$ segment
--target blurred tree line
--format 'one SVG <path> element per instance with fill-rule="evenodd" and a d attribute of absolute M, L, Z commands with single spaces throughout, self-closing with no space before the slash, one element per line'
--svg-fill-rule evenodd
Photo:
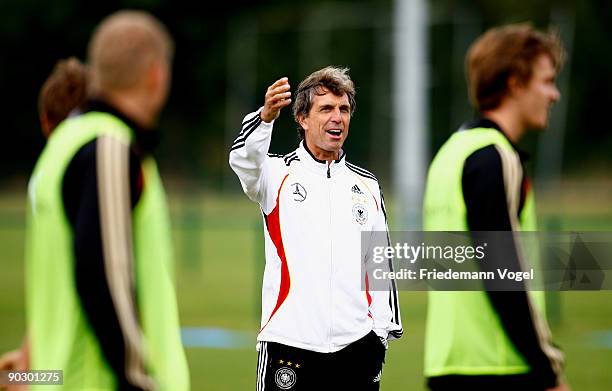
<path fill-rule="evenodd" d="M 167 179 L 197 186 L 238 189 L 237 182 L 227 171 L 227 151 L 244 115 L 258 108 L 268 85 L 281 76 L 288 76 L 293 87 L 310 72 L 329 64 L 349 67 L 357 86 L 357 108 L 346 147 L 351 161 L 369 168 L 384 180 L 389 177 L 392 112 L 393 0 L 296 2 L 288 0 L 260 1 L 195 2 L 159 0 L 112 0 L 101 2 L 88 2 L 73 0 L 2 0 L 0 4 L 0 84 L 4 92 L 2 115 L 4 128 L 0 185 L 24 184 L 44 143 L 39 127 L 36 109 L 38 90 L 58 59 L 74 55 L 85 61 L 87 41 L 94 27 L 104 16 L 120 8 L 146 9 L 161 19 L 172 33 L 176 45 L 171 96 L 161 119 L 164 141 L 158 152 L 161 166 Z M 567 104 L 563 166 L 564 172 L 582 172 L 585 168 L 605 171 L 612 161 L 612 136 L 604 114 L 612 100 L 612 52 L 609 44 L 612 40 L 612 3 L 606 0 L 570 1 L 534 0 L 527 2 L 511 0 L 429 0 L 429 123 L 431 148 L 434 152 L 452 131 L 473 114 L 468 105 L 463 72 L 463 57 L 470 42 L 487 27 L 508 22 L 531 21 L 538 27 L 547 27 L 560 9 L 571 29 L 572 48 L 568 75 Z M 296 143 L 296 131 L 289 110 L 285 110 L 277 124 L 271 150 L 278 153 L 290 152 Z"/>

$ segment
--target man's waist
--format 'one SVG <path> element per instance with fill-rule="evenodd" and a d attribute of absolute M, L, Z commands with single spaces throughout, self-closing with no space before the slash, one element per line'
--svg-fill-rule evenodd
<path fill-rule="evenodd" d="M 332 330 L 331 335 L 327 338 L 317 338 L 313 336 L 310 338 L 305 338 L 303 335 L 299 337 L 291 334 L 290 330 L 283 330 L 283 333 L 273 329 L 266 329 L 259 333 L 257 340 L 267 342 L 273 342 L 292 347 L 320 353 L 331 353 L 339 351 L 351 344 L 363 338 L 372 331 L 372 325 L 364 324 L 364 327 L 356 329 L 349 334 L 343 333 L 340 335 L 334 335 Z"/>

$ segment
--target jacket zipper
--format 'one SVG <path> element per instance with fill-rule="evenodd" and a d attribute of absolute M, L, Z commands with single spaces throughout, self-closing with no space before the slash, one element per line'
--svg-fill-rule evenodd
<path fill-rule="evenodd" d="M 329 208 L 329 229 L 330 233 L 329 237 L 330 251 L 330 314 L 329 337 L 329 346 L 331 351 L 332 346 L 333 324 L 333 248 L 332 215 L 332 183 L 328 180 Z M 328 163 L 327 172 L 327 178 L 331 180 L 330 169 L 331 163 Z"/>

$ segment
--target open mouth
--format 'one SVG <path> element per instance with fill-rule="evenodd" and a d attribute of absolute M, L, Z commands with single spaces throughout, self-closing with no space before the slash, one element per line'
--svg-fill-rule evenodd
<path fill-rule="evenodd" d="M 342 131 L 341 130 L 333 129 L 331 130 L 327 130 L 327 133 L 334 137 L 340 137 L 342 133 Z"/>

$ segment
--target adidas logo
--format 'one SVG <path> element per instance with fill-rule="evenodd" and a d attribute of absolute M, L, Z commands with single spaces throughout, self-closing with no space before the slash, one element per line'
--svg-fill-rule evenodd
<path fill-rule="evenodd" d="M 358 194 L 364 194 L 359 187 L 355 184 L 351 189 L 352 192 Z"/>

